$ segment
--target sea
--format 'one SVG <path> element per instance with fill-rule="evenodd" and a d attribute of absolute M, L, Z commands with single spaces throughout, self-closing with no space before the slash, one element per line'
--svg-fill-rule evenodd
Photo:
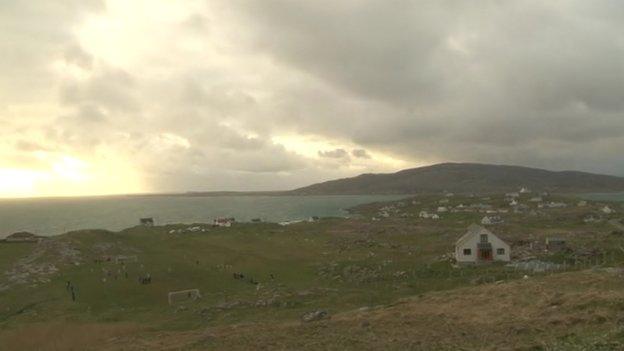
<path fill-rule="evenodd" d="M 621 193 L 596 193 L 584 194 L 580 195 L 580 197 L 587 200 L 596 201 L 601 201 L 620 202 L 624 202 L 624 192 L 619 192 Z"/>
<path fill-rule="evenodd" d="M 296 221 L 314 216 L 323 217 L 348 217 L 347 209 L 361 204 L 384 201 L 391 201 L 405 198 L 405 195 L 299 196 L 158 196 L 129 196 L 21 199 L 0 200 L 0 239 L 19 231 L 26 231 L 44 236 L 58 235 L 70 231 L 85 229 L 102 229 L 117 231 L 137 225 L 140 218 L 149 217 L 154 218 L 156 225 L 183 223 L 211 223 L 216 217 L 233 217 L 238 221 L 247 222 L 257 218 L 269 222 Z"/>

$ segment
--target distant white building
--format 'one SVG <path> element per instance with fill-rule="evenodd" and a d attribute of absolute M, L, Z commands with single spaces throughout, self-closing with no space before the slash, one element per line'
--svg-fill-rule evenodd
<path fill-rule="evenodd" d="M 443 213 L 448 212 L 448 208 L 446 207 L 438 207 L 437 210 L 438 213 Z"/>
<path fill-rule="evenodd" d="M 481 223 L 481 224 L 488 225 L 493 225 L 500 224 L 504 223 L 503 219 L 499 216 L 486 216 L 482 218 Z"/>
<path fill-rule="evenodd" d="M 528 188 L 522 187 L 519 192 L 519 193 L 523 194 L 521 193 L 531 193 L 531 192 Z"/>
<path fill-rule="evenodd" d="M 234 218 L 215 218 L 213 222 L 213 226 L 222 227 L 231 227 L 231 226 L 234 222 L 235 221 Z"/>
<path fill-rule="evenodd" d="M 419 216 L 420 218 L 429 219 L 434 219 L 436 220 L 440 218 L 438 214 L 433 213 L 429 213 L 426 211 L 420 211 Z"/>
<path fill-rule="evenodd" d="M 579 207 L 583 207 L 587 206 L 587 202 L 588 201 L 582 200 L 578 202 L 577 205 Z"/>
<path fill-rule="evenodd" d="M 562 202 L 549 202 L 549 203 L 545 205 L 549 208 L 563 208 L 567 207 L 567 204 Z"/>
<path fill-rule="evenodd" d="M 531 199 L 528 200 L 531 202 L 541 202 L 543 201 L 542 197 L 538 197 L 540 196 L 536 197 L 532 197 Z"/>
<path fill-rule="evenodd" d="M 602 220 L 601 218 L 592 214 L 591 214 L 584 217 L 583 222 L 586 223 L 594 223 L 601 222 Z"/>
<path fill-rule="evenodd" d="M 457 241 L 455 245 L 455 258 L 458 263 L 474 263 L 498 261 L 510 262 L 510 246 L 487 229 L 478 225 L 474 224 L 469 227 L 467 232 L 461 237 Z"/>
<path fill-rule="evenodd" d="M 606 214 L 611 214 L 616 212 L 608 206 L 604 206 L 601 210 L 602 212 Z"/>

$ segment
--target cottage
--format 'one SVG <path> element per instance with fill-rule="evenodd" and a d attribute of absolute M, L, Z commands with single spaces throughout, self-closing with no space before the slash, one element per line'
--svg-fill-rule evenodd
<path fill-rule="evenodd" d="M 579 207 L 583 207 L 587 206 L 587 202 L 588 201 L 582 200 L 578 202 L 577 205 Z"/>
<path fill-rule="evenodd" d="M 548 251 L 555 252 L 562 251 L 566 249 L 566 240 L 561 238 L 547 238 L 546 241 L 546 248 Z"/>
<path fill-rule="evenodd" d="M 528 188 L 522 187 L 519 192 L 520 194 L 527 193 L 531 193 L 531 192 Z"/>
<path fill-rule="evenodd" d="M 474 224 L 469 227 L 467 232 L 461 237 L 457 241 L 455 245 L 455 258 L 458 263 L 477 263 L 497 261 L 510 261 L 510 246 L 490 231 L 479 225 Z"/>
<path fill-rule="evenodd" d="M 443 213 L 448 212 L 448 208 L 446 207 L 441 206 L 443 207 L 438 207 L 437 210 L 438 213 Z"/>
<path fill-rule="evenodd" d="M 593 214 L 589 214 L 583 218 L 583 222 L 586 223 L 595 223 L 600 222 L 603 220 L 598 216 L 594 216 Z"/>
<path fill-rule="evenodd" d="M 5 241 L 8 242 L 37 242 L 41 239 L 37 235 L 27 232 L 17 232 L 6 237 Z"/>
<path fill-rule="evenodd" d="M 529 199 L 529 202 L 534 202 L 536 203 L 541 202 L 543 201 L 542 197 L 531 197 L 533 198 Z"/>
<path fill-rule="evenodd" d="M 500 224 L 504 223 L 504 220 L 499 216 L 486 216 L 482 218 L 481 224 L 488 225 L 493 225 Z"/>
<path fill-rule="evenodd" d="M 603 213 L 607 214 L 611 214 L 615 212 L 615 211 L 608 206 L 604 206 L 601 210 Z"/>
<path fill-rule="evenodd" d="M 154 219 L 152 218 L 141 218 L 140 220 L 140 224 L 144 226 L 148 226 L 149 227 L 154 226 Z"/>
<path fill-rule="evenodd" d="M 429 219 L 434 219 L 436 220 L 440 218 L 438 214 L 433 213 L 429 213 L 426 211 L 420 211 L 419 216 L 420 218 Z"/>
<path fill-rule="evenodd" d="M 214 219 L 213 224 L 213 226 L 220 227 L 231 227 L 235 220 L 234 218 L 221 218 L 223 217 Z"/>
<path fill-rule="evenodd" d="M 515 192 L 509 192 L 511 193 L 506 193 L 505 196 L 506 198 L 510 198 L 511 199 L 516 198 L 520 196 L 519 193 Z"/>

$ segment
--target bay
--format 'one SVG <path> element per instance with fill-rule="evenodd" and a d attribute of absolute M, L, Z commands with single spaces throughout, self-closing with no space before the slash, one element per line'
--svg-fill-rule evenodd
<path fill-rule="evenodd" d="M 255 218 L 270 222 L 275 222 L 306 219 L 312 216 L 325 217 L 347 215 L 346 209 L 358 205 L 371 202 L 396 200 L 407 196 L 393 195 L 272 196 L 168 196 L 130 196 L 30 199 L 20 199 L 0 200 L 0 239 L 19 231 L 27 231 L 40 235 L 49 236 L 82 229 L 104 229 L 116 231 L 137 225 L 142 217 L 153 217 L 157 225 L 180 223 L 211 223 L 215 217 L 233 217 L 238 221 L 248 222 Z"/>

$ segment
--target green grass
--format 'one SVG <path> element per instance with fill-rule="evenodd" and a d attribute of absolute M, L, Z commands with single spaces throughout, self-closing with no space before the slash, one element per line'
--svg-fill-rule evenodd
<path fill-rule="evenodd" d="M 54 238 L 80 250 L 83 260 L 80 266 L 58 262 L 61 271 L 49 283 L 32 286 L 22 285 L 0 293 L 0 327 L 14 327 L 27 323 L 64 320 L 82 322 L 134 322 L 157 329 L 182 330 L 233 323 L 293 319 L 310 310 L 325 309 L 334 313 L 358 308 L 391 303 L 399 298 L 475 284 L 520 278 L 526 273 L 512 271 L 501 265 L 456 268 L 439 257 L 452 251 L 454 242 L 471 222 L 479 222 L 484 214 L 472 213 L 447 214 L 440 222 L 416 218 L 421 208 L 436 208 L 439 197 L 422 197 L 421 204 L 401 206 L 401 211 L 413 216 L 386 218 L 376 223 L 369 219 L 382 204 L 361 206 L 357 210 L 365 216 L 361 219 L 327 219 L 314 223 L 301 223 L 283 227 L 276 224 L 238 224 L 230 228 L 212 228 L 206 233 L 168 234 L 169 230 L 188 226 L 136 227 L 116 233 L 104 231 L 80 231 Z M 598 245 L 607 250 L 610 264 L 624 262 L 624 253 L 618 249 L 624 239 L 609 235 L 610 228 L 607 224 L 589 225 L 578 223 L 576 209 L 548 211 L 548 216 L 533 218 L 518 214 L 503 215 L 508 222 L 493 231 L 514 238 L 534 237 L 541 240 L 552 233 L 589 232 L 586 236 L 570 235 L 570 244 L 578 246 Z M 0 244 L 0 268 L 6 270 L 15 260 L 28 254 L 34 248 L 32 244 Z M 185 304 L 185 310 L 167 304 L 167 292 L 199 288 L 203 299 Z M 139 260 L 124 266 L 111 262 L 95 263 L 103 255 L 137 255 Z M 244 280 L 233 279 L 234 272 L 240 272 L 260 283 L 260 288 Z M 66 287 L 67 280 L 76 286 L 77 301 L 73 303 Z M 451 199 L 451 204 L 483 202 L 479 199 L 458 198 Z M 136 279 L 148 273 L 152 276 L 152 284 L 142 286 Z M 225 309 L 215 308 L 220 304 L 239 300 L 241 306 Z M 542 259 L 559 262 L 569 259 L 562 255 L 544 255 Z M 270 307 L 255 306 L 257 302 L 272 299 L 276 302 Z M 111 246 L 103 252 L 97 249 L 104 244 Z M 58 257 L 46 257 L 54 262 Z M 553 221 L 553 216 L 564 220 Z"/>

